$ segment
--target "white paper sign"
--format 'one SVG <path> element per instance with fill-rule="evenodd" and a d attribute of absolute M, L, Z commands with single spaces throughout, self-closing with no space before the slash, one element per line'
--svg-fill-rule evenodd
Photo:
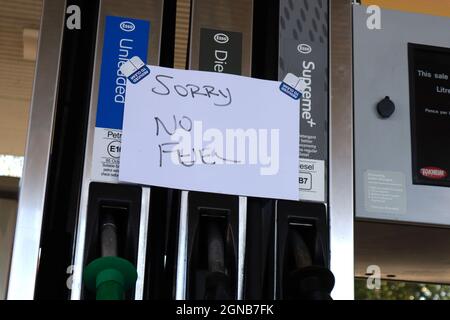
<path fill-rule="evenodd" d="M 149 66 L 150 74 L 135 84 L 127 82 L 119 181 L 187 190 L 281 199 L 298 200 L 299 134 L 299 103 L 279 90 L 280 82 L 262 80 L 239 76 L 208 72 L 180 70 Z"/>

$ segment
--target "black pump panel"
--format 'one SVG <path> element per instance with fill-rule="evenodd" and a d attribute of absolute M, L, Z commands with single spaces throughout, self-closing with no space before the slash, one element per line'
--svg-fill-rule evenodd
<path fill-rule="evenodd" d="M 104 255 L 105 251 L 105 243 L 102 243 L 102 229 L 106 223 L 114 222 L 117 232 L 117 256 L 126 259 L 136 266 L 137 259 L 141 204 L 141 188 L 137 186 L 115 184 L 97 183 L 90 183 L 89 194 L 86 234 L 84 266 L 88 265 L 92 261 Z M 84 299 L 95 299 L 94 295 L 86 290 L 84 290 L 82 295 Z M 126 299 L 132 299 L 133 295 L 130 290 Z"/>
<path fill-rule="evenodd" d="M 233 196 L 203 193 L 191 193 L 188 202 L 188 246 L 187 277 L 187 299 L 205 299 L 214 300 L 237 299 L 237 274 L 238 252 L 238 240 L 239 224 L 238 219 L 239 205 L 238 198 Z"/>
<path fill-rule="evenodd" d="M 244 299 L 274 299 L 274 248 L 275 242 L 274 238 L 275 234 L 275 202 L 271 199 L 247 198 L 247 220 L 246 241 L 244 283 Z"/>
<path fill-rule="evenodd" d="M 324 204 L 287 201 L 277 201 L 276 208 L 276 233 L 275 244 L 276 284 L 275 293 L 276 299 L 331 299 L 329 295 L 334 285 L 334 277 L 329 269 L 329 262 L 328 233 L 326 208 Z"/>

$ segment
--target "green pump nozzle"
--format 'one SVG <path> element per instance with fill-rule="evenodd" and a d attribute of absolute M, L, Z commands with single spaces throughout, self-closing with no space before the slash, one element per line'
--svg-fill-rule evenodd
<path fill-rule="evenodd" d="M 134 286 L 137 279 L 137 271 L 133 264 L 127 260 L 119 257 L 110 256 L 108 257 L 102 257 L 93 261 L 85 268 L 84 275 L 84 282 L 88 289 L 96 292 L 96 300 L 123 300 L 125 296 L 125 292 Z"/>
<path fill-rule="evenodd" d="M 117 230 L 113 215 L 105 215 L 101 229 L 101 247 L 102 257 L 96 259 L 89 263 L 85 268 L 83 276 L 84 283 L 89 290 L 96 293 L 96 300 L 124 300 L 126 291 L 130 289 L 134 286 L 137 279 L 137 272 L 135 266 L 129 261 L 117 256 Z"/>

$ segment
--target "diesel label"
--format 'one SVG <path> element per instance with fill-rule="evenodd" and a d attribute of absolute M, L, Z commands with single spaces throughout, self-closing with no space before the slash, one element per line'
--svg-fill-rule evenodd
<path fill-rule="evenodd" d="M 234 74 L 241 74 L 242 46 L 242 34 L 238 32 L 233 32 L 221 30 L 216 30 L 203 28 L 201 29 L 200 42 L 199 70 L 204 71 L 209 71 Z"/>

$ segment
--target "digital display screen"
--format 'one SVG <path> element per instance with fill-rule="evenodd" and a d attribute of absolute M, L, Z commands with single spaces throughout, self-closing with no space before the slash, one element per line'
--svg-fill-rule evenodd
<path fill-rule="evenodd" d="M 450 49 L 413 44 L 409 44 L 409 70 L 412 152 L 412 175 L 414 184 L 444 186 L 450 186 Z"/>

